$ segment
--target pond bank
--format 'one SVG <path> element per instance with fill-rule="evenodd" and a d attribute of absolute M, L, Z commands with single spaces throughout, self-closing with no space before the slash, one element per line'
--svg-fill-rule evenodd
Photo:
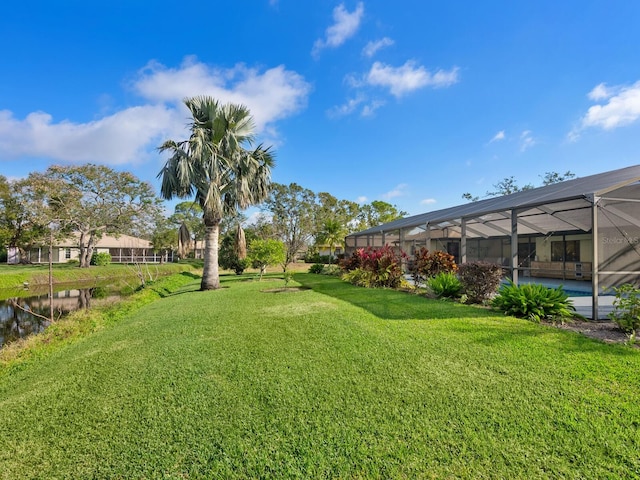
<path fill-rule="evenodd" d="M 137 280 L 142 275 L 145 279 L 154 278 L 184 272 L 193 272 L 197 270 L 193 265 L 186 263 L 170 263 L 166 264 L 150 264 L 137 266 L 121 264 L 114 264 L 103 266 L 93 266 L 88 269 L 66 264 L 54 265 L 53 272 L 53 285 L 81 282 L 102 282 L 117 279 L 129 278 Z M 13 296 L 26 296 L 20 292 L 25 291 L 25 287 L 30 288 L 48 285 L 49 279 L 48 265 L 0 265 L 0 299 L 5 299 Z"/>
<path fill-rule="evenodd" d="M 90 310 L 79 310 L 54 323 L 41 333 L 18 340 L 0 349 L 0 377 L 22 364 L 47 355 L 58 350 L 67 344 L 73 342 L 122 319 L 145 305 L 174 293 L 193 283 L 197 290 L 199 276 L 190 272 L 182 272 L 148 283 L 147 287 L 127 297 L 113 303 L 106 303 Z"/>

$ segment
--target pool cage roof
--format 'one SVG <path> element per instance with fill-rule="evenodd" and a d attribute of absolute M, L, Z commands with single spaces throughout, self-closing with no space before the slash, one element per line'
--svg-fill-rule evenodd
<path fill-rule="evenodd" d="M 592 281 L 592 319 L 598 319 L 598 297 L 600 292 L 625 282 L 637 284 L 640 278 L 640 165 L 628 167 L 533 189 L 404 218 L 349 235 L 345 239 L 345 253 L 349 254 L 361 247 L 379 247 L 390 245 L 407 251 L 422 246 L 432 247 L 433 242 L 448 249 L 452 241 L 460 243 L 460 262 L 465 263 L 469 257 L 469 241 L 475 242 L 472 246 L 478 253 L 481 243 L 486 252 L 497 240 L 502 246 L 499 254 L 485 256 L 491 261 L 498 259 L 503 266 L 509 269 L 512 280 L 517 284 L 519 272 L 532 274 L 519 258 L 519 244 L 533 237 L 544 237 L 543 241 L 560 236 L 564 240 L 567 235 L 587 235 L 589 239 L 583 246 L 589 250 L 576 263 L 576 269 L 586 259 Z M 566 272 L 565 254 L 561 254 L 562 271 Z M 476 259 L 484 260 L 476 253 Z"/>
<path fill-rule="evenodd" d="M 403 218 L 346 236 L 347 246 L 365 246 L 357 238 L 391 233 L 395 231 L 404 231 L 404 241 L 429 229 L 432 237 L 437 236 L 439 230 L 442 237 L 454 238 L 460 236 L 464 219 L 465 234 L 466 238 L 484 238 L 512 236 L 513 212 L 517 214 L 517 235 L 547 235 L 557 232 L 590 232 L 592 228 L 592 216 L 591 209 L 596 199 L 607 196 L 611 201 L 618 197 L 626 202 L 640 200 L 640 164 L 621 169 L 575 179 L 507 195 L 478 201 L 458 206 Z M 639 219 L 626 219 L 638 223 Z"/>

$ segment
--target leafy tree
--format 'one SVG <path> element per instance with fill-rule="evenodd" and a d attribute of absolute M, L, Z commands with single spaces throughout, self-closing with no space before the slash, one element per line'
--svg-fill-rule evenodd
<path fill-rule="evenodd" d="M 479 200 L 480 198 L 479 196 L 475 196 L 468 192 L 466 192 L 462 194 L 462 198 L 468 201 L 474 202 Z"/>
<path fill-rule="evenodd" d="M 256 238 L 267 239 L 278 239 L 279 236 L 273 223 L 270 215 L 264 212 L 260 212 L 257 216 L 252 225 L 251 224 L 249 228 L 254 232 Z M 245 228 L 245 233 L 247 230 Z"/>
<path fill-rule="evenodd" d="M 545 174 L 542 178 L 543 180 L 542 184 L 545 186 L 565 181 L 576 177 L 576 175 L 570 171 L 568 171 L 563 174 L 556 172 L 545 172 Z"/>
<path fill-rule="evenodd" d="M 159 175 L 162 179 L 161 194 L 165 199 L 194 197 L 202 209 L 205 228 L 205 252 L 201 290 L 220 289 L 218 259 L 218 244 L 220 225 L 224 217 L 263 201 L 269 193 L 271 169 L 274 163 L 270 149 L 259 145 L 254 149 L 245 149 L 253 144 L 254 136 L 254 123 L 249 111 L 245 106 L 230 104 L 221 105 L 211 97 L 202 96 L 184 99 L 192 117 L 189 139 L 178 142 L 169 139 L 160 146 L 159 151 L 168 151 L 171 155 Z"/>
<path fill-rule="evenodd" d="M 535 187 L 531 184 L 526 184 L 525 186 L 521 187 L 518 186 L 514 176 L 509 176 L 511 177 L 506 177 L 497 183 L 492 186 L 497 190 L 491 192 L 487 192 L 486 195 L 487 197 L 491 197 L 507 195 L 521 191 L 532 189 Z"/>
<path fill-rule="evenodd" d="M 399 210 L 396 206 L 384 201 L 375 200 L 369 204 L 361 205 L 358 217 L 359 225 L 358 229 L 363 230 L 374 227 L 378 225 L 385 224 L 404 217 L 408 215 L 407 212 Z"/>
<path fill-rule="evenodd" d="M 522 187 L 518 186 L 514 176 L 505 177 L 505 178 L 492 186 L 497 190 L 491 191 L 487 191 L 485 197 L 493 197 L 506 195 L 535 188 L 535 186 L 531 184 L 527 184 Z M 545 186 L 571 179 L 575 177 L 574 173 L 568 171 L 563 174 L 556 172 L 546 172 L 544 176 L 540 176 L 543 180 L 541 186 Z M 463 199 L 474 202 L 479 200 L 480 196 L 475 196 L 468 192 L 462 194 Z"/>
<path fill-rule="evenodd" d="M 274 234 L 284 243 L 286 250 L 282 268 L 286 271 L 288 265 L 294 261 L 297 254 L 309 241 L 315 231 L 315 193 L 292 182 L 290 185 L 274 184 L 270 194 L 264 203 L 264 209 L 271 214 L 271 222 Z"/>
<path fill-rule="evenodd" d="M 321 192 L 317 194 L 316 220 L 316 231 L 320 233 L 327 221 L 338 222 L 343 228 L 347 234 L 357 230 L 357 218 L 360 211 L 359 205 L 354 202 L 346 200 L 340 200 L 329 193 L 325 192 Z"/>
<path fill-rule="evenodd" d="M 53 218 L 64 228 L 73 230 L 79 234 L 80 267 L 88 268 L 96 244 L 103 234 L 117 235 L 136 228 L 136 224 L 151 223 L 159 213 L 160 201 L 149 184 L 141 181 L 129 172 L 117 172 L 108 167 L 89 164 L 80 166 L 50 166 L 45 173 L 31 173 L 28 178 L 35 190 L 41 192 L 45 197 Z"/>
<path fill-rule="evenodd" d="M 178 229 L 184 224 L 188 230 L 192 241 L 197 245 L 197 242 L 204 240 L 205 228 L 203 221 L 203 211 L 199 204 L 193 201 L 179 202 L 175 207 L 174 212 L 169 218 L 169 221 Z"/>
<path fill-rule="evenodd" d="M 246 257 L 241 259 L 237 247 L 237 231 L 229 230 L 224 235 L 220 243 L 219 258 L 220 267 L 225 269 L 232 270 L 238 275 L 242 274 L 246 268 L 250 265 L 250 261 Z M 251 243 L 256 239 L 256 235 L 252 229 L 245 229 L 244 231 L 246 244 L 250 247 Z"/>
<path fill-rule="evenodd" d="M 0 245 L 18 249 L 21 261 L 27 262 L 26 250 L 34 246 L 43 244 L 49 235 L 49 226 L 48 209 L 41 195 L 33 188 L 33 184 L 27 180 L 7 181 L 4 177 L 0 177 Z"/>
<path fill-rule="evenodd" d="M 271 239 L 266 240 L 256 239 L 250 245 L 247 258 L 249 259 L 253 267 L 260 269 L 260 280 L 261 280 L 267 266 L 281 264 L 285 261 L 286 253 L 286 248 L 284 243 L 280 241 Z"/>
<path fill-rule="evenodd" d="M 176 249 L 178 245 L 178 231 L 172 222 L 165 218 L 162 217 L 157 220 L 155 229 L 151 238 L 151 242 L 154 252 L 162 254 L 164 252 L 168 250 L 172 251 Z M 164 263 L 165 256 L 161 254 L 160 262 Z"/>

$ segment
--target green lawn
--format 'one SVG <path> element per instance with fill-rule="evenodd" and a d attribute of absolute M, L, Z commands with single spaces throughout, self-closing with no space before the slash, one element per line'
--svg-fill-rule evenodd
<path fill-rule="evenodd" d="M 282 280 L 250 281 L 245 277 L 225 276 L 223 290 L 197 293 L 198 280 L 80 339 L 0 373 L 0 478 L 613 478 L 640 478 L 640 351 L 627 347 L 602 344 L 576 334 L 502 316 L 484 309 L 431 300 L 400 292 L 357 288 L 330 277 L 297 273 L 294 280 L 313 289 L 295 292 L 267 293 L 260 291 L 284 285 Z"/>

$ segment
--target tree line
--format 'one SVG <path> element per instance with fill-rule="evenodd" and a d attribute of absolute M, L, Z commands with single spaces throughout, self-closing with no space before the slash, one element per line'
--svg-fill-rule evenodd
<path fill-rule="evenodd" d="M 184 102 L 191 115 L 186 140 L 166 140 L 157 150 L 170 154 L 158 176 L 161 180 L 160 198 L 151 186 L 127 172 L 118 172 L 107 167 L 90 164 L 78 166 L 51 166 L 44 173 L 35 172 L 20 180 L 8 180 L 0 175 L 0 245 L 18 249 L 23 256 L 32 247 L 45 245 L 54 238 L 76 238 L 80 254 L 80 267 L 87 268 L 100 236 L 127 234 L 149 239 L 156 250 L 177 249 L 184 257 L 192 241 L 202 241 L 204 265 L 201 290 L 219 289 L 220 253 L 226 266 L 231 264 L 226 255 L 229 250 L 234 261 L 244 261 L 245 241 L 256 242 L 254 250 L 263 252 L 261 259 L 254 259 L 260 266 L 277 258 L 285 270 L 302 249 L 325 247 L 331 256 L 347 234 L 390 222 L 408 214 L 381 200 L 362 205 L 339 199 L 327 192 L 316 193 L 295 183 L 287 185 L 270 182 L 275 159 L 271 148 L 255 143 L 255 125 L 248 109 L 241 105 L 221 104 L 211 97 L 188 97 Z M 498 185 L 499 192 L 487 192 L 488 196 L 509 193 L 518 188 L 511 176 Z M 171 216 L 163 215 L 162 200 L 182 199 Z M 242 212 L 251 206 L 259 206 L 261 213 L 249 226 Z M 543 182 L 552 183 L 572 177 L 571 171 L 563 175 L 548 172 Z M 464 198 L 475 200 L 469 193 Z"/>
<path fill-rule="evenodd" d="M 192 97 L 184 102 L 190 113 L 189 137 L 183 140 L 167 140 L 157 149 L 170 155 L 158 176 L 161 180 L 160 198 L 150 185 L 127 172 L 118 172 L 108 167 L 90 164 L 78 166 L 51 166 L 44 172 L 32 172 L 25 179 L 8 180 L 0 175 L 0 246 L 17 249 L 24 260 L 29 249 L 50 244 L 54 239 L 75 238 L 80 252 L 79 267 L 88 268 L 98 241 L 102 236 L 127 234 L 150 239 L 155 250 L 176 249 L 182 243 L 200 239 L 204 242 L 204 267 L 201 290 L 219 288 L 219 238 L 246 221 L 241 212 L 251 206 L 260 205 L 262 212 L 254 225 L 248 225 L 254 237 L 263 241 L 282 242 L 284 257 L 281 263 L 285 269 L 303 248 L 314 244 L 328 246 L 330 252 L 342 243 L 344 236 L 350 232 L 393 220 L 407 214 L 382 200 L 363 205 L 338 199 L 326 192 L 315 193 L 296 184 L 284 185 L 271 183 L 271 171 L 275 163 L 271 148 L 255 144 L 254 120 L 245 106 L 230 104 L 223 105 L 209 97 Z M 163 214 L 162 199 L 169 200 L 174 198 L 189 199 L 178 204 L 174 213 L 167 217 Z"/>

